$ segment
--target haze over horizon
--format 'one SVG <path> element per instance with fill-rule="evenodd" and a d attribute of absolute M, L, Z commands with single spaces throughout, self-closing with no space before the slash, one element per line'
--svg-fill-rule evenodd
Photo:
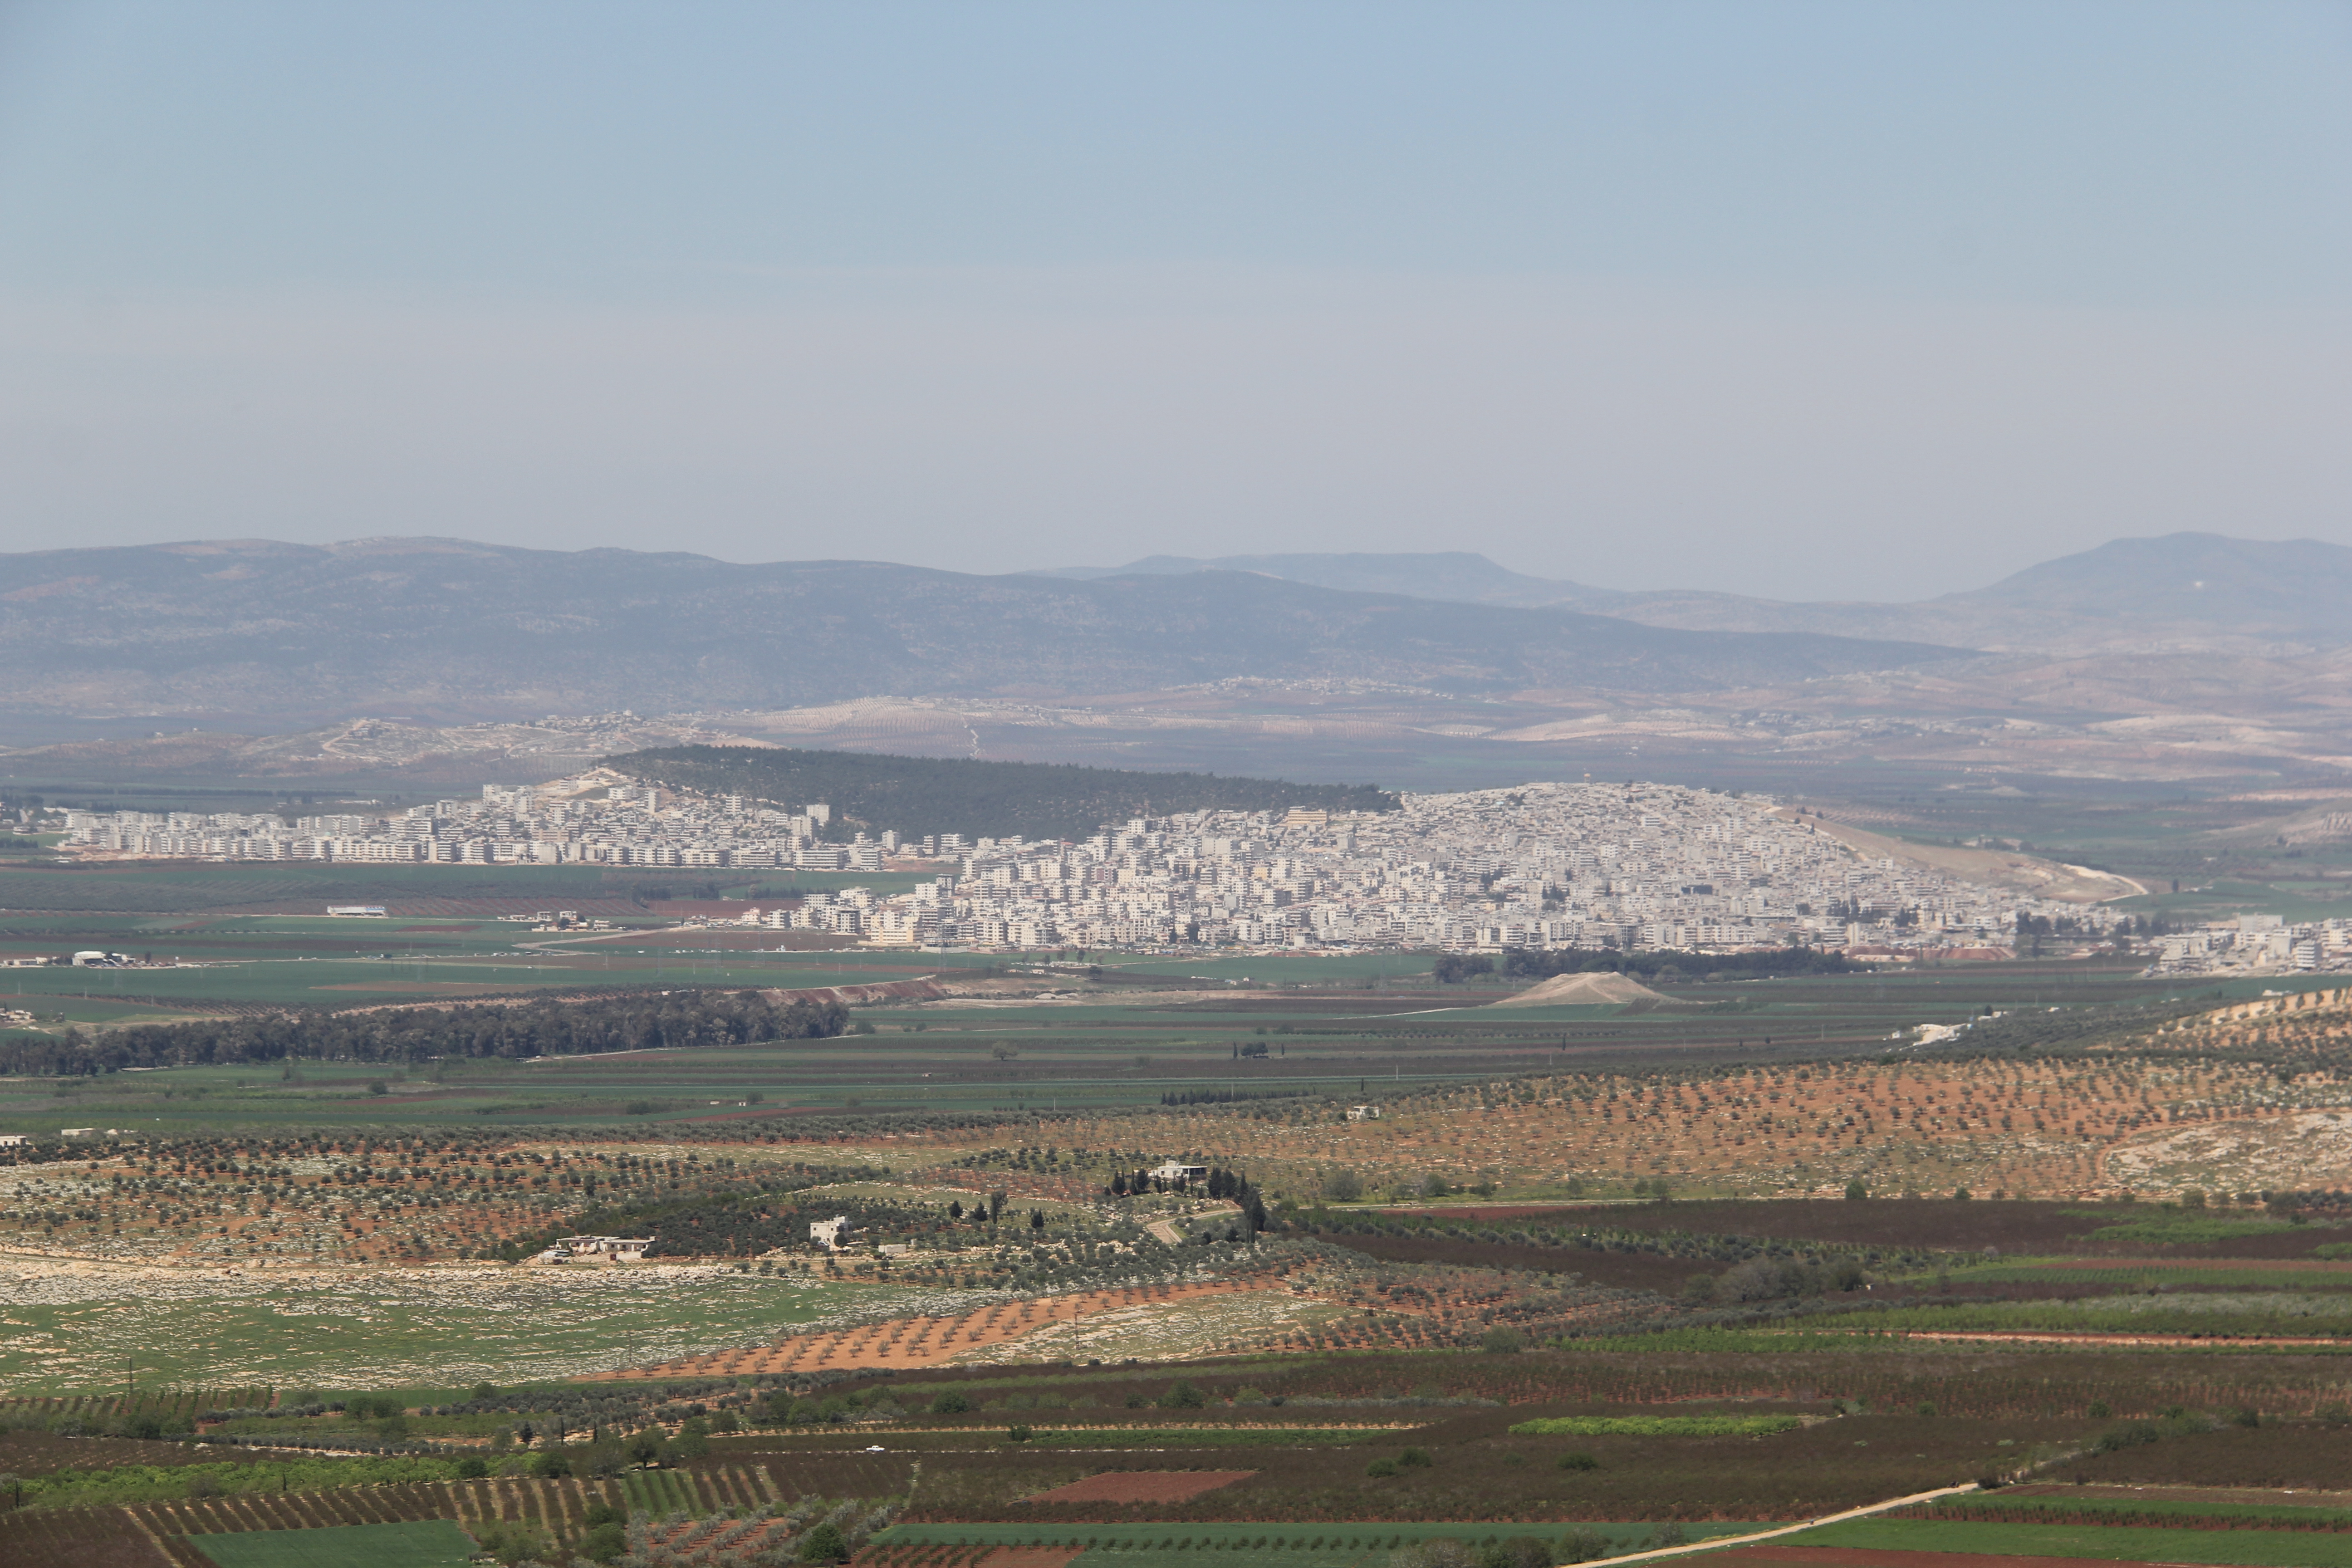
<path fill-rule="evenodd" d="M 0 550 L 256 536 L 305 542 L 431 533 L 538 548 L 680 549 L 744 563 L 849 556 L 984 573 L 1272 552 L 1476 550 L 1517 572 L 1620 589 L 1701 588 L 1787 599 L 1923 600 L 2116 539 L 2191 531 L 2352 544 L 2339 374 L 2352 343 L 2352 18 L 2334 5 L 1550 6 L 859 9 L 413 6 L 376 13 L 252 5 L 103 4 L 0 11 L 0 458 L 12 476 Z"/>

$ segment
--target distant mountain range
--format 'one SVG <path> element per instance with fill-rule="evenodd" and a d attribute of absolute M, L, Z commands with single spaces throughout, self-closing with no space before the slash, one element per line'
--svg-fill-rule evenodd
<path fill-rule="evenodd" d="M 151 716 L 268 731 L 364 714 L 440 721 L 631 710 L 645 713 L 786 708 L 880 693 L 1024 697 L 1144 691 L 1248 677 L 1376 683 L 1475 694 L 1569 687 L 1652 693 L 1718 690 L 1954 660 L 1964 651 L 1914 638 L 1658 626 L 1557 605 L 1522 606 L 1334 588 L 1249 571 L 1126 574 L 1088 581 L 1034 575 L 979 576 L 877 563 L 837 561 L 743 565 L 686 553 L 531 551 L 433 538 L 398 538 L 315 547 L 255 540 L 0 554 L 0 650 L 9 675 L 0 716 Z"/>
<path fill-rule="evenodd" d="M 1998 652 L 2072 653 L 2205 648 L 2248 653 L 2301 653 L 2352 644 L 2352 548 L 2313 541 L 2258 542 L 2193 532 L 2120 541 L 2023 570 L 1989 586 L 1913 604 L 1789 603 L 1695 591 L 1622 592 L 1511 572 L 1480 554 L 1457 552 L 1402 554 L 1338 553 L 1226 556 L 1210 559 L 1154 555 L 1115 568 L 1068 568 L 1045 574 L 1082 581 L 1236 571 L 1351 592 L 1404 595 L 1496 606 L 1567 608 L 1676 629 L 1827 634 L 1873 638 L 1901 637 Z"/>

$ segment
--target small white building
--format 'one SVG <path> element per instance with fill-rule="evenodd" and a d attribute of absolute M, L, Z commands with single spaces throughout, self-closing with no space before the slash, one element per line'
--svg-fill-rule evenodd
<path fill-rule="evenodd" d="M 1360 1104 L 1348 1107 L 1346 1115 L 1349 1121 L 1359 1121 L 1381 1119 L 1381 1110 L 1377 1105 L 1366 1105 Z"/>
<path fill-rule="evenodd" d="M 636 1238 L 584 1235 L 562 1238 L 538 1257 L 543 1262 L 565 1262 L 576 1258 L 604 1258 L 617 1261 L 641 1261 L 656 1239 L 652 1237 Z"/>
<path fill-rule="evenodd" d="M 1171 1161 L 1153 1169 L 1148 1173 L 1154 1179 L 1172 1184 L 1180 1183 L 1189 1184 L 1206 1180 L 1210 1170 L 1207 1166 L 1189 1164 Z"/>
<path fill-rule="evenodd" d="M 812 1222 L 808 1227 L 811 1242 L 830 1250 L 839 1250 L 849 1244 L 856 1228 L 851 1219 L 845 1215 L 837 1215 L 828 1219 Z"/>

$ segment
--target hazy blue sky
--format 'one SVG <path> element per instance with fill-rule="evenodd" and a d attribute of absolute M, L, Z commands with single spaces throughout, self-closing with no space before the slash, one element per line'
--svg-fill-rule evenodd
<path fill-rule="evenodd" d="M 2180 530 L 2352 539 L 2352 8 L 2343 4 L 2098 4 L 1149 5 L 0 4 L 0 549 L 238 535 L 314 541 L 423 531 L 535 545 L 691 549 L 737 560 L 853 554 L 979 571 L 1250 550 L 1478 548 L 1519 569 L 1625 587 L 1691 585 L 1792 596 L 1924 596 L 2116 536 Z"/>

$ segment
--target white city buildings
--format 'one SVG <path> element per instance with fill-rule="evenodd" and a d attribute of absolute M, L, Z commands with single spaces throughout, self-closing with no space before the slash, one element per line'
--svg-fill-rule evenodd
<path fill-rule="evenodd" d="M 68 837 L 83 854 L 498 865 L 513 863 L 845 871 L 953 866 L 905 892 L 885 895 L 855 886 L 756 912 L 755 922 L 906 947 L 1136 949 L 1182 946 L 1274 949 L 1739 948 L 1795 942 L 1916 949 L 2007 942 L 2023 927 L 2078 940 L 2107 930 L 2109 913 L 1962 881 L 1912 862 L 1865 857 L 1763 799 L 1652 784 L 1536 784 L 1514 789 L 1407 796 L 1401 813 L 1350 815 L 1209 812 L 1130 821 L 1079 842 L 928 837 L 918 845 L 892 831 L 843 844 L 819 838 L 832 814 L 821 804 L 792 811 L 587 778 L 533 787 L 485 786 L 480 800 L 445 800 L 387 817 L 72 813 Z"/>

